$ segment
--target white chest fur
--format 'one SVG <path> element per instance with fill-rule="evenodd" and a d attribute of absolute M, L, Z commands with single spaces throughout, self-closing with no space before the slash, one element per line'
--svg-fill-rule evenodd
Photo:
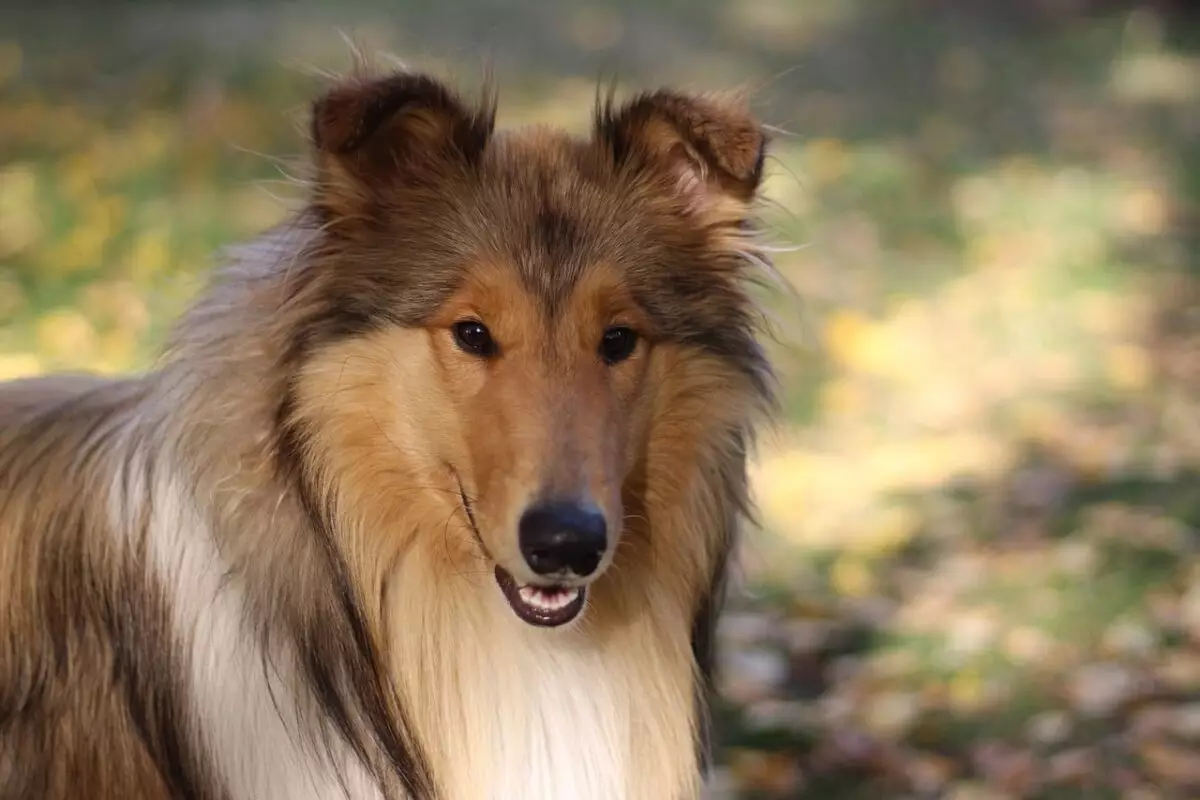
<path fill-rule="evenodd" d="M 235 800 L 325 800 L 344 797 L 354 800 L 380 800 L 380 794 L 362 766 L 338 748 L 323 752 L 303 743 L 294 706 L 286 700 L 294 689 L 289 673 L 277 661 L 275 673 L 266 671 L 259 637 L 246 621 L 245 598 L 238 582 L 225 580 L 227 566 L 188 496 L 165 470 L 151 488 L 138 482 L 145 473 L 139 461 L 125 466 L 129 473 L 116 475 L 109 508 L 114 531 L 126 531 L 141 512 L 132 499 L 152 488 L 154 498 L 147 541 L 150 566 L 162 585 L 172 587 L 171 612 L 173 628 L 189 669 L 190 698 L 199 742 L 207 751 L 223 789 Z"/>
<path fill-rule="evenodd" d="M 686 625 L 646 613 L 616 621 L 589 608 L 573 626 L 565 629 L 537 629 L 517 619 L 494 584 L 468 586 L 461 577 L 442 585 L 396 580 L 389 600 L 396 684 L 445 800 L 683 800 L 698 796 L 699 784 L 692 724 L 694 708 L 693 669 Z"/>
<path fill-rule="evenodd" d="M 601 650 L 587 648 L 579 638 L 553 631 L 517 628 L 521 623 L 503 619 L 492 632 L 487 646 L 478 640 L 460 642 L 456 675 L 445 675 L 435 750 L 439 776 L 450 800 L 563 800 L 612 800 L 627 797 L 631 741 L 630 698 L 622 673 Z"/>

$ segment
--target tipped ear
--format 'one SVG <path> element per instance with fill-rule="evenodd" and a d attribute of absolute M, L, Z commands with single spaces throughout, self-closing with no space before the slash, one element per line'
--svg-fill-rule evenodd
<path fill-rule="evenodd" d="M 316 204 L 332 215 L 359 216 L 390 189 L 409 184 L 422 184 L 451 169 L 473 166 L 483 154 L 494 130 L 495 108 L 494 97 L 489 90 L 478 107 L 468 107 L 451 89 L 427 75 L 399 73 L 375 78 L 351 80 L 334 87 L 312 105 L 311 132 L 318 172 Z"/>
<path fill-rule="evenodd" d="M 608 150 L 617 164 L 665 171 L 677 180 L 679 189 L 694 203 L 702 206 L 718 199 L 733 199 L 746 203 L 752 200 L 761 183 L 768 137 L 741 102 L 686 95 L 667 90 L 637 96 L 619 108 L 615 106 L 611 96 L 598 108 L 595 125 L 595 142 Z"/>

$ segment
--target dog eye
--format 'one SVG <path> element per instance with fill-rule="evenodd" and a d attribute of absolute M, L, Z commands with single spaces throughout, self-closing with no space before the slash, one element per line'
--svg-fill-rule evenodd
<path fill-rule="evenodd" d="M 490 357 L 496 354 L 496 345 L 487 328 L 480 322 L 476 320 L 463 320 L 455 323 L 452 330 L 457 344 L 465 353 L 482 357 Z"/>
<path fill-rule="evenodd" d="M 605 362 L 611 365 L 625 360 L 633 354 L 638 341 L 638 334 L 630 328 L 617 326 L 607 329 L 604 334 L 599 349 L 600 355 Z"/>

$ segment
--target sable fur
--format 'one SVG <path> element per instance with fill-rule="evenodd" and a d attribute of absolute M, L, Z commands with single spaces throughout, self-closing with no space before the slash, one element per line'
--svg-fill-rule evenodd
<path fill-rule="evenodd" d="M 497 133 L 491 93 L 474 106 L 429 76 L 403 73 L 345 79 L 312 106 L 314 177 L 307 209 L 241 249 L 178 326 L 158 370 L 122 381 L 67 375 L 0 386 L 0 798 L 361 798 L 695 798 L 699 792 L 712 652 L 711 631 L 736 530 L 748 510 L 745 466 L 755 424 L 772 403 L 772 377 L 758 342 L 758 311 L 745 289 L 765 263 L 754 242 L 753 205 L 762 176 L 766 136 L 738 102 L 662 91 L 598 105 L 592 138 L 578 141 L 550 128 Z M 620 540 L 606 555 L 581 620 L 564 629 L 534 630 L 511 614 L 490 574 L 497 563 L 517 573 L 515 518 L 539 496 L 593 497 Z M 464 315 L 482 317 L 501 342 L 499 356 L 488 364 L 455 349 L 449 330 Z M 636 328 L 643 340 L 629 362 L 608 367 L 594 355 L 599 335 L 615 322 Z"/>

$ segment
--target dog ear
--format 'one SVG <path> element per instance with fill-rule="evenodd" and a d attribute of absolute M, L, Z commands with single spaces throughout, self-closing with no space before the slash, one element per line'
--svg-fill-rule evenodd
<path fill-rule="evenodd" d="M 642 169 L 656 169 L 675 179 L 678 189 L 693 207 L 703 208 L 721 200 L 733 199 L 744 204 L 752 200 L 761 184 L 768 137 L 741 101 L 685 95 L 667 89 L 638 96 L 617 108 L 611 95 L 598 106 L 595 124 L 595 141 L 609 152 L 616 165 Z"/>
<path fill-rule="evenodd" d="M 494 131 L 495 109 L 494 96 L 489 90 L 478 107 L 470 108 L 451 89 L 429 76 L 412 73 L 396 73 L 380 77 L 349 80 L 336 86 L 312 104 L 311 133 L 317 168 L 316 205 L 332 217 L 359 217 L 389 191 L 409 185 L 424 185 L 453 169 L 471 168 L 481 157 Z"/>

